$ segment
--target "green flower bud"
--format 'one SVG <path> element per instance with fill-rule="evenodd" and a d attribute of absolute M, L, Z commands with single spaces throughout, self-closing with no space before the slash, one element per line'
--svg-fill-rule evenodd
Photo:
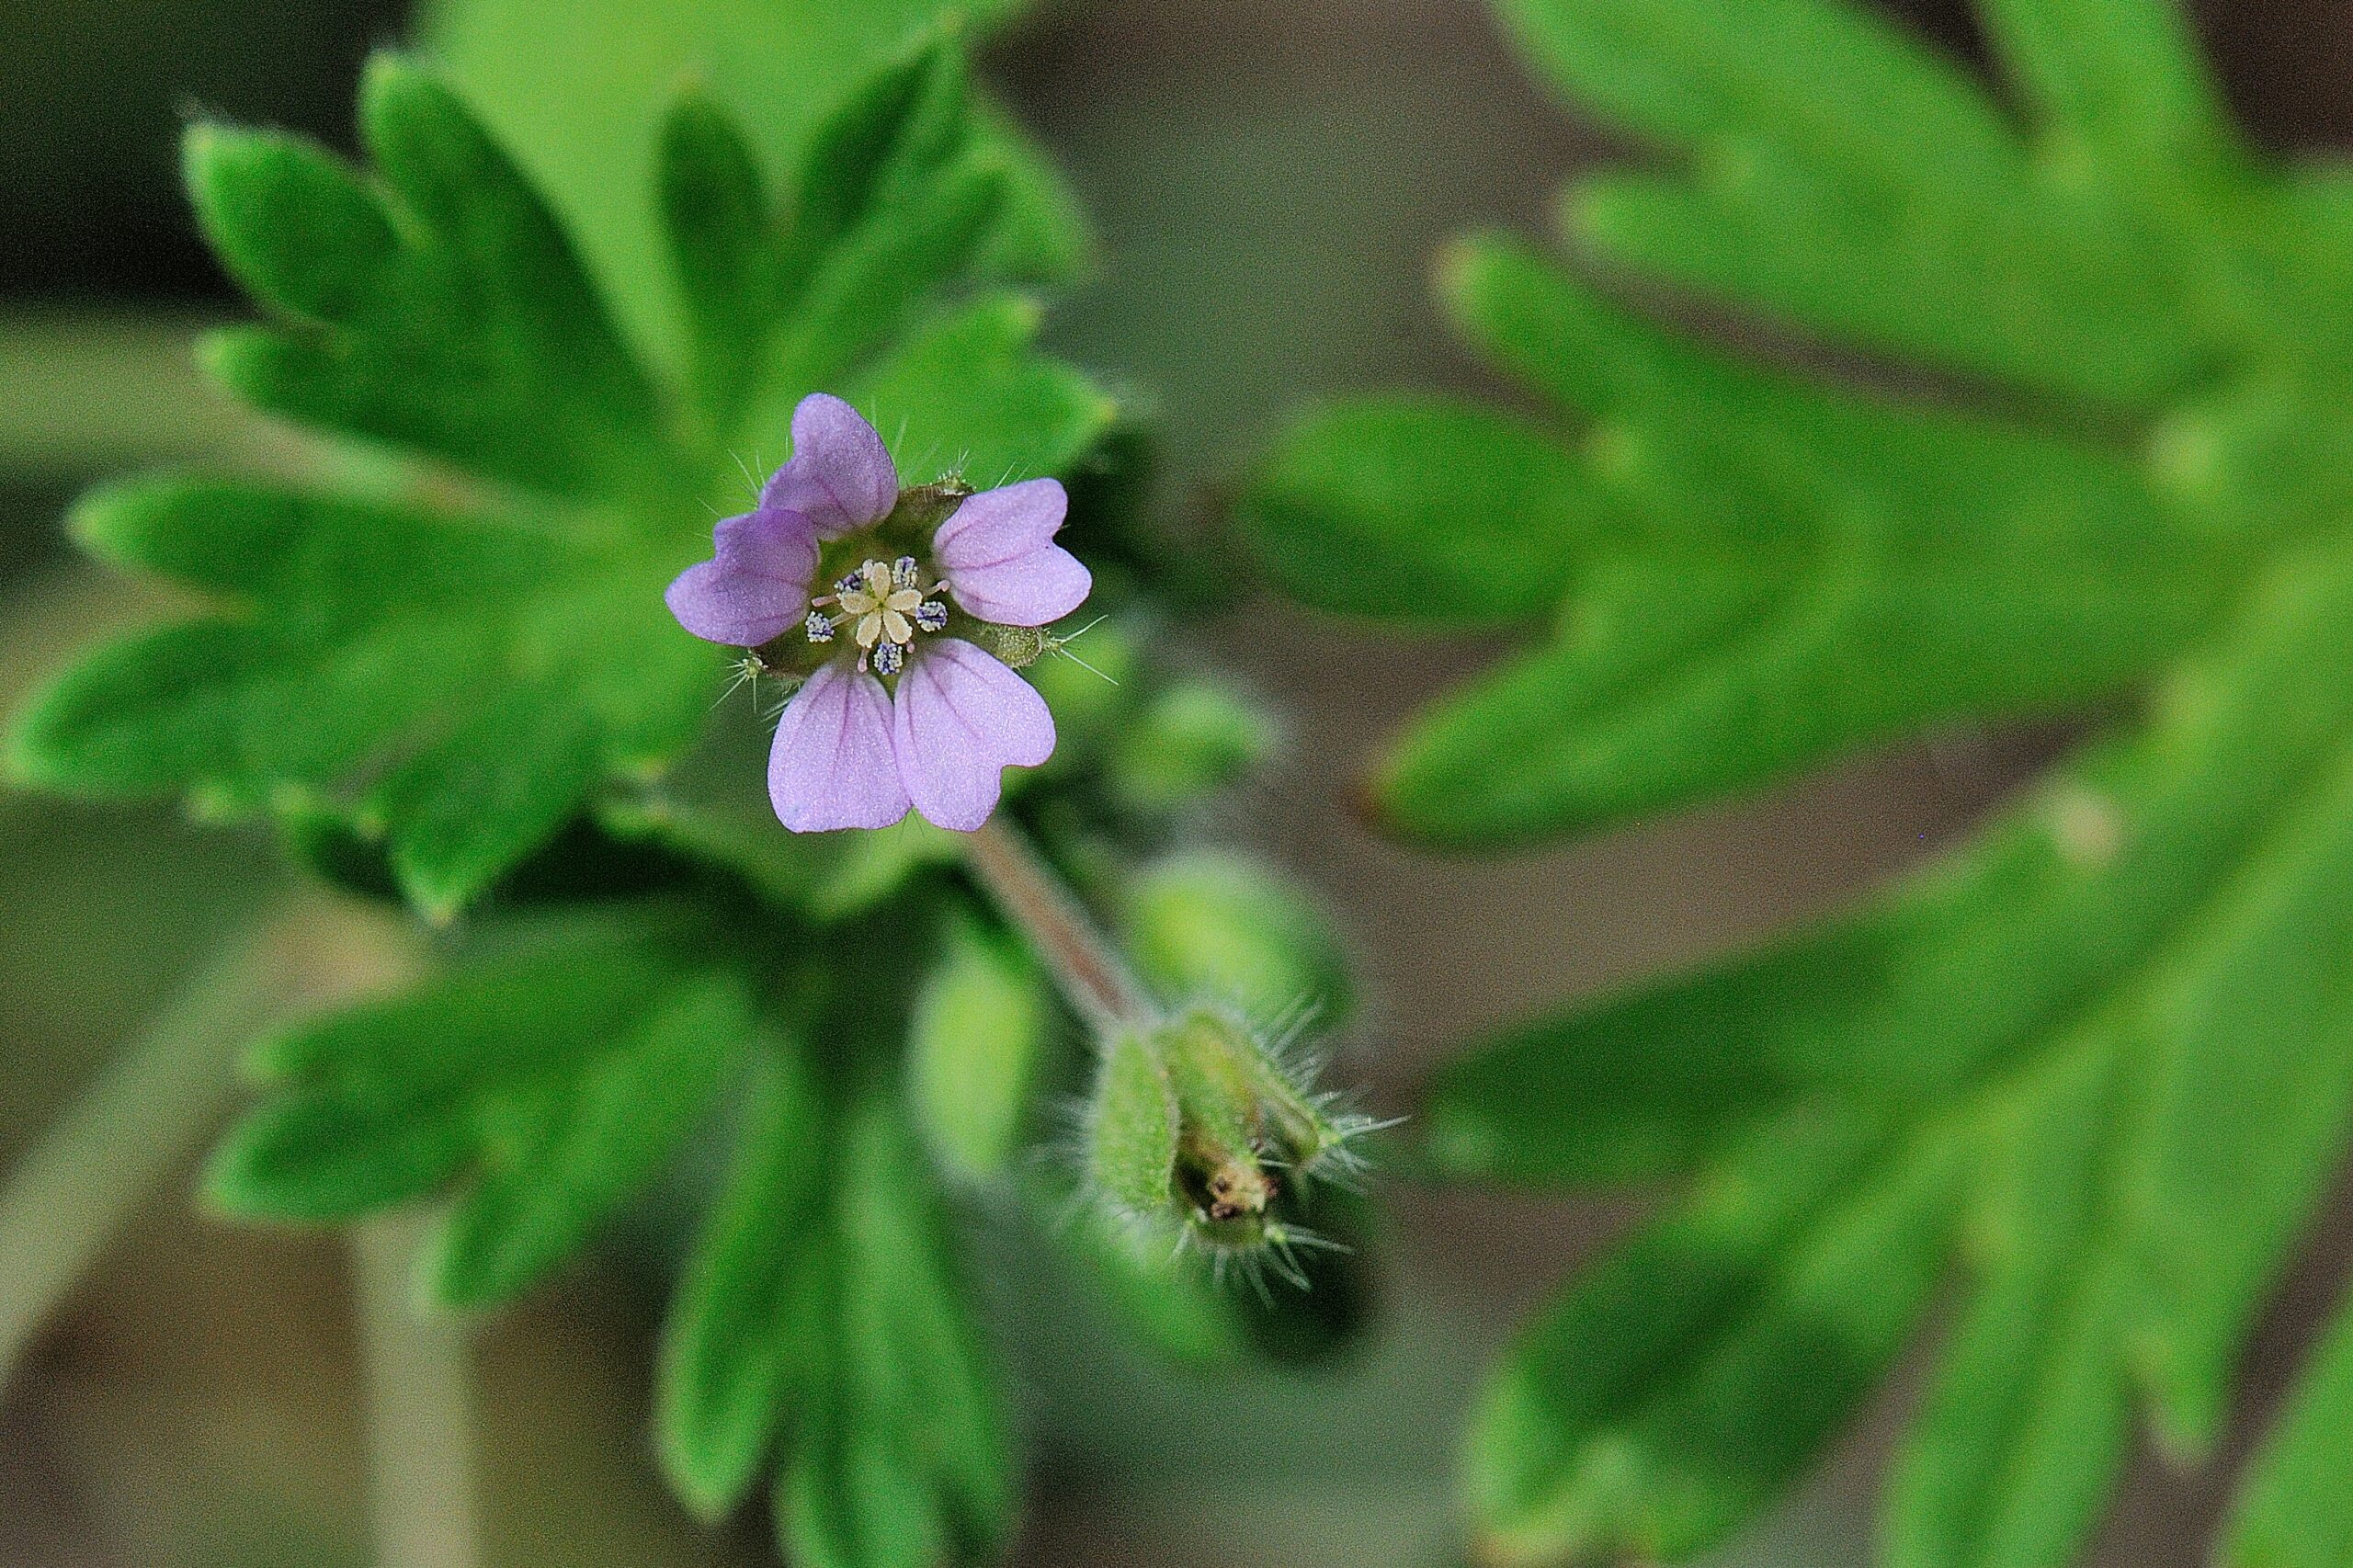
<path fill-rule="evenodd" d="M 1148 868 L 1129 883 L 1121 925 L 1131 959 L 1149 983 L 1163 995 L 1213 998 L 1232 1003 L 1250 1017 L 1266 1019 L 1313 1014 L 1323 1027 L 1332 1027 L 1349 1009 L 1352 987 L 1343 947 L 1328 918 L 1305 892 L 1271 868 L 1239 853 L 1208 850 L 1182 853 Z"/>
<path fill-rule="evenodd" d="M 1122 728 L 1106 767 L 1110 787 L 1125 803 L 1143 811 L 1167 811 L 1196 801 L 1229 785 L 1265 762 L 1277 745 L 1277 727 L 1264 713 L 1222 687 L 1194 680 L 1165 690 Z"/>
<path fill-rule="evenodd" d="M 1218 1264 L 1272 1269 L 1296 1283 L 1303 1279 L 1295 1253 L 1333 1244 L 1302 1224 L 1299 1217 L 1313 1183 L 1320 1178 L 1351 1179 L 1362 1165 L 1350 1142 L 1374 1125 L 1309 1089 L 1302 1064 L 1284 1061 L 1241 1022 L 1222 1011 L 1202 1006 L 1154 1029 L 1122 1036 L 1107 1050 L 1084 1120 L 1086 1164 L 1095 1190 L 1103 1202 L 1138 1225 L 1174 1230 L 1180 1238 L 1206 1250 Z"/>
<path fill-rule="evenodd" d="M 1033 665 L 1048 651 L 1050 635 L 1041 629 L 1002 625 L 989 622 L 977 622 L 969 627 L 965 632 L 973 642 L 1010 668 L 1024 669 Z"/>

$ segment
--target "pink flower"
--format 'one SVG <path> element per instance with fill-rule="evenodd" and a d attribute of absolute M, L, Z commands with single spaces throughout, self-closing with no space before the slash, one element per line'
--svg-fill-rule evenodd
<path fill-rule="evenodd" d="M 711 642 L 755 649 L 801 629 L 783 665 L 812 669 L 781 714 L 767 769 L 770 798 L 780 822 L 796 832 L 892 825 L 912 807 L 938 826 L 969 832 L 985 822 L 999 799 L 1004 767 L 1041 765 L 1056 744 L 1047 706 L 1027 681 L 966 635 L 990 626 L 1040 628 L 1073 612 L 1092 589 L 1088 569 L 1051 540 L 1064 521 L 1068 496 L 1055 479 L 1032 480 L 966 496 L 924 541 L 890 523 L 902 500 L 896 471 L 879 435 L 844 401 L 823 393 L 804 398 L 792 417 L 794 457 L 764 485 L 756 510 L 716 525 L 714 559 L 690 567 L 669 586 L 665 601 L 686 631 Z M 813 597 L 813 586 L 832 572 L 830 591 Z"/>

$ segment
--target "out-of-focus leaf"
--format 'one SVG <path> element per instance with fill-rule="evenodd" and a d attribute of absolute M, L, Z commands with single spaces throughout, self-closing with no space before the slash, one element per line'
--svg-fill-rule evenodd
<path fill-rule="evenodd" d="M 1169 812 L 1207 798 L 1255 771 L 1278 747 L 1275 723 L 1250 699 L 1216 683 L 1196 680 L 1176 685 L 1150 699 L 1113 737 L 1106 782 L 1124 804 L 1142 812 Z"/>
<path fill-rule="evenodd" d="M 970 918 L 950 922 L 938 959 L 915 1004 L 909 1040 L 908 1080 L 915 1118 L 935 1156 L 954 1175 L 976 1181 L 1000 1177 L 1027 1142 L 1043 1052 L 1056 1018 L 1051 992 L 1034 959 L 1011 936 Z"/>
<path fill-rule="evenodd" d="M 676 290 L 658 263 L 662 245 L 650 209 L 631 197 L 650 187 L 665 114 L 683 82 L 740 125 L 744 142 L 769 169 L 797 169 L 813 148 L 837 144 L 826 128 L 866 83 L 962 16 L 991 25 L 1018 9 L 1013 0 L 952 6 L 931 0 L 607 0 L 587 8 L 536 0 L 434 0 L 419 23 L 425 46 L 531 175 L 574 233 L 633 338 L 665 362 L 680 358 Z M 1008 173 L 1008 198 L 991 244 L 991 271 L 1004 275 L 1063 276 L 1082 262 L 1088 243 L 1074 200 L 1059 178 L 1017 131 L 983 108 L 985 142 Z"/>
<path fill-rule="evenodd" d="M 2353 378 L 2353 210 L 2339 170 L 2278 166 L 2236 131 L 2174 0 L 1987 0 L 1980 8 L 2006 96 L 1854 0 L 1498 0 L 1536 66 L 1606 122 L 1654 144 L 1646 166 L 1586 176 L 1564 205 L 1568 238 L 1586 258 L 1703 293 L 1835 353 L 1740 355 L 1660 325 L 1518 241 L 1467 240 L 1441 266 L 1442 298 L 1466 339 L 1553 413 L 1524 426 L 1585 499 L 1531 642 L 1414 720 L 1378 768 L 1372 798 L 1390 826 L 1454 846 L 1507 846 L 1747 790 L 1834 757 L 1951 723 L 2099 713 L 2103 733 L 1959 850 L 1865 906 L 1754 952 L 1507 1028 L 1439 1073 L 1425 1127 L 1440 1167 L 1507 1181 L 1670 1183 L 1668 1216 L 1551 1308 L 1501 1371 L 1468 1467 L 1476 1517 L 1503 1558 L 1686 1557 L 1720 1540 L 1795 1474 L 1897 1344 L 1939 1260 L 1957 1250 L 1970 1284 L 1890 1488 L 1882 1556 L 1896 1568 L 2064 1563 L 2094 1531 L 2140 1423 L 2185 1461 L 2217 1446 L 2249 1331 L 2353 1131 L 2353 706 L 2326 680 L 2353 648 L 2345 410 Z M 1477 410 L 1387 396 L 1313 411 L 1256 478 L 1246 504 L 1278 573 L 1310 603 L 1370 540 L 1361 479 L 1418 443 L 1429 494 L 1454 479 L 1438 457 Z M 2254 1483 L 2224 1560 L 2290 1564 L 2341 1558 L 2340 1500 L 2316 1468 L 2340 1420 L 2331 1362 Z M 1740 1305 L 1824 1258 L 1812 1222 L 1904 1190 L 1917 1220 L 1874 1234 L 1885 1270 L 1818 1273 L 1827 1347 L 1790 1355 L 1791 1314 Z M 1450 590 L 1447 561 L 1399 548 L 1404 576 L 1358 609 L 1408 627 L 1425 619 L 1411 581 Z M 1756 1149 L 1823 1128 L 1878 1130 L 1844 1174 Z M 1476 538 L 1494 519 L 1436 506 L 1421 535 Z M 1850 349 L 1891 358 L 1859 386 L 1827 371 Z"/>
<path fill-rule="evenodd" d="M 1637 1236 L 1533 1320 L 1499 1366 L 1472 1429 L 1465 1480 L 1491 1556 L 1498 1562 L 1540 1562 L 1624 1555 L 1677 1559 L 1716 1540 L 1797 1474 L 1900 1350 L 1942 1267 L 1952 1165 L 1934 1151 L 1890 1160 L 1886 1131 L 1870 1120 L 1821 1118 L 1761 1136 L 1677 1210 Z"/>
<path fill-rule="evenodd" d="M 1448 843 L 1509 844 L 1749 785 L 1915 727 L 1995 713 L 2055 712 L 2113 691 L 2181 652 L 2246 568 L 2249 544 L 2175 518 L 2131 465 L 2097 448 L 1988 419 L 1904 409 L 1770 375 L 1664 336 L 1518 245 L 1483 242 L 1463 245 L 1448 273 L 1452 301 L 1475 335 L 1597 423 L 1584 445 L 1591 479 L 1626 520 L 1591 534 L 1571 567 L 1548 574 L 1561 612 L 1556 637 L 1434 707 L 1402 736 L 1376 782 L 1375 801 L 1399 829 Z"/>
<path fill-rule="evenodd" d="M 1324 609 L 1439 627 L 1509 625 L 1545 618 L 1560 602 L 1567 572 L 1592 532 L 1591 481 L 1574 458 L 1538 426 L 1466 404 L 1415 400 L 1370 402 L 1337 408 L 1292 428 L 1268 458 L 1248 497 L 1245 515 L 1261 555 L 1285 591 Z"/>
<path fill-rule="evenodd" d="M 404 995 L 336 1013 L 258 1046 L 254 1060 L 271 1093 L 214 1152 L 206 1184 L 215 1203 L 254 1219 L 343 1220 L 430 1193 L 460 1176 L 472 1180 L 426 1259 L 431 1293 L 452 1305 L 486 1305 L 518 1292 L 575 1249 L 648 1178 L 703 1108 L 753 1028 L 745 986 L 649 916 L 621 913 L 567 921 Z"/>
<path fill-rule="evenodd" d="M 1212 1366 L 1231 1361 L 1245 1347 L 1247 1304 L 1214 1283 L 1193 1261 L 1173 1254 L 1164 1235 L 1133 1226 L 1098 1204 L 1076 1200 L 1056 1183 L 1033 1195 L 1032 1205 L 1077 1264 L 1085 1282 L 1125 1328 L 1165 1357 L 1188 1365 Z"/>
<path fill-rule="evenodd" d="M 734 976 L 722 975 L 674 988 L 674 994 L 634 1024 L 602 1058 L 560 1085 L 492 1107 L 478 1131 L 477 1176 L 447 1220 L 426 1260 L 430 1289 L 436 1299 L 458 1306 L 490 1305 L 519 1293 L 585 1242 L 597 1225 L 653 1176 L 708 1106 L 752 1027 L 745 989 Z"/>
<path fill-rule="evenodd" d="M 2353 1440 L 2353 1314 L 2342 1313 L 2317 1351 L 2294 1400 L 2256 1460 L 2215 1559 L 2225 1568 L 2336 1568 L 2353 1558 L 2353 1476 L 2343 1459 Z"/>
<path fill-rule="evenodd" d="M 784 1545 L 799 1561 L 858 1568 L 924 1564 L 997 1550 L 1009 1531 L 1015 1498 L 1004 1396 L 951 1267 L 919 1150 L 895 1108 L 878 1096 L 853 1109 L 841 1133 L 833 1213 L 838 1266 L 824 1398 L 779 1487 L 779 1524 Z"/>
<path fill-rule="evenodd" d="M 2180 252 L 2195 241 L 2174 213 L 2138 211 L 2123 194 L 2074 176 L 2063 159 L 2040 160 L 1959 65 L 1904 38 L 1877 13 L 1844 0 L 1771 0 L 1753 6 L 1718 7 L 1699 0 L 1506 0 L 1504 8 L 1529 51 L 1580 103 L 1675 150 L 1684 164 L 1667 179 L 1607 175 L 1579 199 L 1568 221 L 1575 234 L 1614 259 L 1701 288 L 1735 293 L 1835 336 L 2066 395 L 2144 406 L 2185 386 L 2221 348 L 2190 290 L 2200 279 Z M 2077 40 L 2086 28 L 2045 7 L 2049 33 Z M 2165 8 L 2163 0 L 2070 9 L 2143 13 Z M 2109 28 L 2154 36 L 2156 26 L 2136 19 Z"/>
<path fill-rule="evenodd" d="M 2119 1113 L 2116 1051 L 2095 1049 L 2060 1063 L 2064 1081 L 2018 1108 L 2015 1121 L 1995 1131 L 1992 1191 L 1978 1201 L 1984 1284 L 1956 1326 L 1890 1490 L 1885 1547 L 1892 1561 L 1936 1568 L 2049 1562 L 2068 1555 L 2084 1540 L 2120 1468 L 2132 1420 L 2130 1378 L 2119 1350 L 2127 1295 L 2114 1231 L 2106 1225 L 2116 1142 L 2128 1135 Z"/>
<path fill-rule="evenodd" d="M 2353 970 L 2342 958 L 2353 937 L 2353 784 L 2343 745 L 2353 706 L 2335 699 L 2276 699 L 2292 673 L 2353 647 L 2353 574 L 2334 551 L 2279 572 L 2248 605 L 2238 638 L 2170 680 L 2152 729 L 2086 756 L 1975 846 L 1877 908 L 1766 952 L 1517 1031 L 1446 1070 L 1431 1108 L 1432 1153 L 1455 1168 L 1531 1180 L 1596 1180 L 1720 1171 L 1762 1124 L 1873 1106 L 1931 1128 L 1958 1118 L 1975 1167 L 2017 1171 L 1970 1202 L 1981 1293 L 1962 1319 L 1891 1506 L 1891 1560 L 1938 1564 L 2063 1560 L 2094 1523 L 2140 1399 L 2177 1449 L 2203 1452 L 2215 1439 L 2244 1337 L 2353 1124 Z"/>
<path fill-rule="evenodd" d="M 701 1518 L 722 1517 L 748 1495 L 785 1424 L 788 1403 L 797 1391 L 815 1397 L 827 1291 L 824 1272 L 830 1260 L 824 1210 L 826 1142 L 822 1108 L 793 1050 L 773 1047 L 756 1052 L 728 1179 L 708 1215 L 665 1323 L 656 1381 L 655 1448 L 674 1489 Z"/>

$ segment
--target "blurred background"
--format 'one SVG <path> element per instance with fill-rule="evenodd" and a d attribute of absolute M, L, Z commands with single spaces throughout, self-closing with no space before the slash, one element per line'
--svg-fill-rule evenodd
<path fill-rule="evenodd" d="M 1099 269 L 1053 318 L 1059 351 L 1150 393 L 1167 445 L 1162 506 L 1174 527 L 1214 517 L 1222 483 L 1283 409 L 1324 391 L 1476 381 L 1442 336 L 1423 287 L 1427 258 L 1444 236 L 1483 222 L 1540 231 L 1564 172 L 1612 150 L 1538 96 L 1474 0 L 1062 0 L 993 43 L 986 74 L 1071 174 L 1104 239 Z M 0 28 L 0 707 L 94 631 L 137 617 L 144 591 L 81 564 L 60 539 L 61 506 L 94 477 L 165 460 L 267 460 L 270 441 L 199 381 L 185 350 L 195 327 L 240 309 L 196 237 L 177 189 L 176 134 L 192 110 L 298 127 L 348 146 L 352 85 L 369 48 L 406 37 L 413 19 L 392 0 L 4 0 Z M 1373 998 L 1341 1068 L 1385 1114 L 1410 1109 L 1418 1075 L 1448 1043 L 1547 999 L 1682 962 L 1840 902 L 1933 849 L 2048 756 L 2063 735 L 1956 733 L 1747 804 L 1465 875 L 1369 838 L 1345 811 L 1346 768 L 1415 702 L 1485 656 L 1476 646 L 1405 644 L 1239 604 L 1183 633 L 1186 655 L 1251 682 L 1289 726 L 1288 761 L 1212 826 L 1259 845 L 1324 890 L 1356 942 Z M 1038 1449 L 1023 1562 L 1416 1567 L 1449 1561 L 1450 1444 L 1478 1370 L 1518 1313 L 1624 1220 L 1617 1209 L 1415 1187 L 1389 1195 L 1381 1325 L 1342 1365 L 1219 1379 L 1163 1371 L 1120 1347 L 1014 1236 L 995 1262 L 1029 1329 L 1008 1341 Z M 0 1395 L 0 1566 L 358 1564 L 368 1561 L 362 1392 L 345 1249 L 328 1241 L 238 1232 L 197 1215 L 176 1180 L 112 1248 Z M 0 1170 L 208 952 L 283 888 L 267 846 L 159 811 L 103 810 L 0 795 Z M 684 1518 L 643 1461 L 645 1342 L 659 1294 L 628 1237 L 483 1335 L 482 1480 L 492 1562 L 658 1565 L 768 1561 L 757 1524 L 716 1538 Z M 2245 119 L 2281 149 L 2353 142 L 2353 0 L 2210 0 L 2200 17 Z M 1877 1437 L 1909 1395 L 1899 1385 L 1822 1477 L 1730 1562 L 1863 1562 Z M 2135 1479 L 2101 1549 L 2113 1564 L 2193 1562 L 2221 1485 L 2150 1470 Z M 2258 1346 L 2247 1398 L 2263 1407 L 2353 1242 L 2335 1233 L 2303 1261 Z M 1914 0 L 1894 8 L 1962 52 L 1976 49 L 1959 0 Z"/>

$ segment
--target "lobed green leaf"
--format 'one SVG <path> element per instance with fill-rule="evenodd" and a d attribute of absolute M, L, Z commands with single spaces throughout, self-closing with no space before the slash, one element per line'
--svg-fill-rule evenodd
<path fill-rule="evenodd" d="M 671 1487 L 699 1517 L 715 1522 L 739 1505 L 756 1484 L 796 1396 L 823 1409 L 820 1376 L 830 1258 L 824 1213 L 827 1150 L 823 1108 L 795 1050 L 773 1043 L 756 1051 L 727 1181 L 707 1215 L 663 1326 L 655 1381 L 654 1447 Z"/>

